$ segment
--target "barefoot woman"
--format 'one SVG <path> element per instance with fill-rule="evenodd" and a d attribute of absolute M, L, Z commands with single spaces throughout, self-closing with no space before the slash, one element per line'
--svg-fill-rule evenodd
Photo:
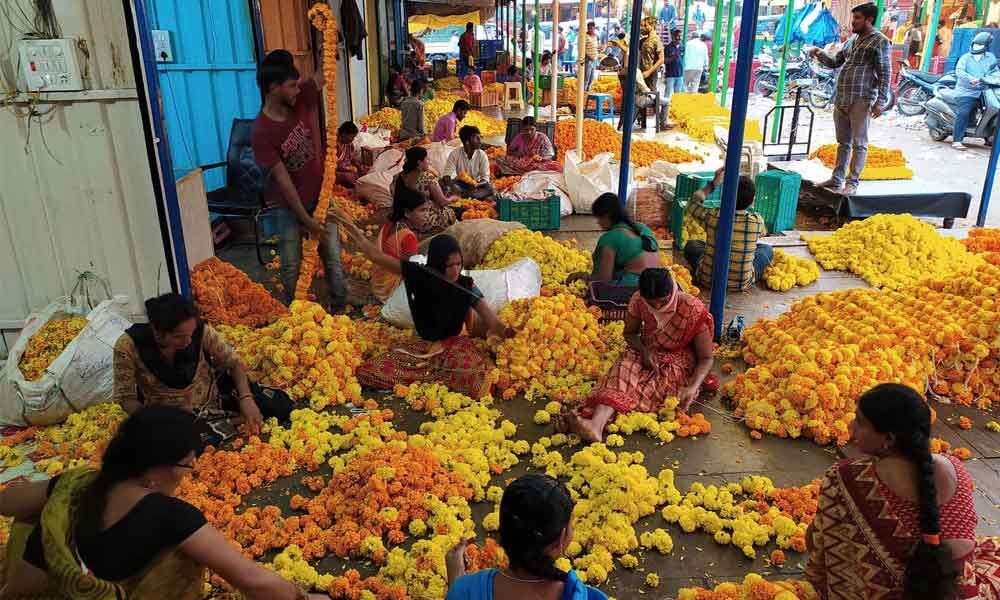
<path fill-rule="evenodd" d="M 639 291 L 630 300 L 624 332 L 629 347 L 588 397 L 580 414 L 570 415 L 568 424 L 582 439 L 601 442 L 605 425 L 617 414 L 638 410 L 650 412 L 658 410 L 667 396 L 678 395 L 680 410 L 686 411 L 699 393 L 713 363 L 713 319 L 703 303 L 697 298 L 679 290 L 666 268 L 648 268 L 639 276 Z"/>

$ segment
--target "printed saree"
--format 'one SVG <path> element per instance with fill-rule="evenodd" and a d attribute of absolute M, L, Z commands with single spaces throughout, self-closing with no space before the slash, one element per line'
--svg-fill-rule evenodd
<path fill-rule="evenodd" d="M 45 594 L 17 596 L 18 599 L 47 600 L 143 600 L 164 598 L 166 590 L 171 600 L 194 600 L 202 597 L 205 570 L 176 549 L 165 552 L 145 569 L 131 578 L 118 582 L 101 580 L 83 568 L 76 554 L 73 529 L 75 511 L 81 494 L 96 476 L 96 471 L 88 468 L 68 470 L 61 475 L 46 503 L 37 526 L 42 527 L 42 543 L 49 576 L 49 589 Z M 4 564 L 3 576 L 5 581 L 15 574 L 12 568 L 23 554 L 26 541 L 34 526 L 27 524 L 16 524 L 12 529 Z"/>
<path fill-rule="evenodd" d="M 811 545 L 806 571 L 807 577 L 823 600 L 844 600 L 862 598 L 873 600 L 894 600 L 902 597 L 903 578 L 908 560 L 919 538 L 919 509 L 914 503 L 896 496 L 879 478 L 873 458 L 842 460 L 828 470 L 821 489 L 817 514 L 810 529 Z M 996 538 L 975 538 L 976 514 L 972 498 L 972 479 L 957 458 L 950 457 L 958 479 L 957 489 L 952 499 L 940 507 L 942 540 L 975 540 L 974 550 L 961 560 L 957 594 L 958 600 L 994 600 L 1000 597 L 1000 549 Z"/>

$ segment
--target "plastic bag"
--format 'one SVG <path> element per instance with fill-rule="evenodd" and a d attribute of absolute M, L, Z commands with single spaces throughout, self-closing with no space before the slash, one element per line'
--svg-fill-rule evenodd
<path fill-rule="evenodd" d="M 524 258 L 500 270 L 477 270 L 464 272 L 471 277 L 484 296 L 484 301 L 497 313 L 512 300 L 537 297 L 541 289 L 541 271 L 539 265 L 529 258 Z M 415 328 L 410 310 L 405 283 L 401 283 L 387 300 L 381 312 L 381 317 L 393 325 L 402 328 Z M 426 259 L 423 255 L 412 256 L 410 260 L 424 265 Z"/>
<path fill-rule="evenodd" d="M 369 174 L 389 170 L 395 170 L 396 173 L 401 170 L 405 156 L 403 152 L 396 148 L 391 148 L 382 152 L 375 159 L 369 172 Z"/>
<path fill-rule="evenodd" d="M 53 361 L 38 381 L 26 381 L 18 366 L 21 358 L 32 336 L 53 317 L 62 314 L 81 314 L 68 298 L 63 298 L 51 304 L 39 313 L 31 316 L 14 345 L 0 377 L 0 424 L 21 426 L 30 425 L 47 425 L 63 421 L 69 414 L 80 411 L 93 404 L 110 401 L 113 389 L 113 366 L 114 346 L 117 340 L 131 324 L 126 317 L 129 298 L 117 295 L 114 299 L 102 302 L 87 315 L 88 324 L 84 328 Z"/>
<path fill-rule="evenodd" d="M 426 146 L 430 166 L 439 176 L 443 175 L 448 158 L 452 151 L 461 146 L 461 142 L 456 139 L 449 142 L 434 142 Z"/>
<path fill-rule="evenodd" d="M 521 198 L 543 199 L 551 194 L 548 190 L 554 191 L 560 198 L 560 216 L 572 215 L 574 207 L 570 199 L 570 195 L 566 187 L 566 180 L 562 173 L 547 171 L 533 171 L 524 175 L 521 180 L 516 183 L 510 191 Z"/>
<path fill-rule="evenodd" d="M 457 240 L 462 251 L 465 268 L 470 268 L 479 264 L 493 243 L 508 232 L 526 228 L 523 224 L 516 222 L 507 222 L 490 219 L 473 219 L 471 220 L 458 222 L 446 229 L 442 234 L 449 234 Z M 418 253 L 426 254 L 432 237 L 424 240 L 418 245 Z"/>
<path fill-rule="evenodd" d="M 582 161 L 578 153 L 574 150 L 570 150 L 566 154 L 564 173 L 568 194 L 573 210 L 578 214 L 590 214 L 592 204 L 597 197 L 606 192 L 616 192 L 618 188 L 619 173 L 611 164 L 614 155 L 607 153 L 599 154 L 589 161 Z"/>
<path fill-rule="evenodd" d="M 363 148 L 384 148 L 390 144 L 390 138 L 387 136 L 379 135 L 385 130 L 374 130 L 370 132 L 366 131 L 359 132 L 354 141 L 354 147 L 359 150 Z"/>
<path fill-rule="evenodd" d="M 391 208 L 392 204 L 392 182 L 395 177 L 401 170 L 401 166 L 394 169 L 384 170 L 376 172 L 372 172 L 358 179 L 355 184 L 355 190 L 359 197 L 366 200 L 378 208 L 383 209 Z"/>

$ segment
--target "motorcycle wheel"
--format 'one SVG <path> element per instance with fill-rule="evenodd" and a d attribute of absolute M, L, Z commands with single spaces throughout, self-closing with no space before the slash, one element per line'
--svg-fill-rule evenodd
<path fill-rule="evenodd" d="M 756 79 L 753 92 L 766 98 L 771 97 L 775 92 L 777 84 L 776 80 L 773 80 L 771 76 L 763 76 Z"/>
<path fill-rule="evenodd" d="M 897 93 L 896 104 L 897 110 L 902 114 L 906 116 L 914 116 L 922 114 L 925 112 L 924 104 L 930 99 L 930 95 L 924 89 L 914 85 L 904 85 Z"/>
<path fill-rule="evenodd" d="M 937 142 L 941 142 L 946 140 L 950 132 L 932 128 L 928 130 L 930 136 L 933 140 Z"/>
<path fill-rule="evenodd" d="M 823 86 L 822 89 L 814 89 L 809 91 L 809 103 L 813 108 L 824 109 L 828 107 L 835 92 L 832 83 L 830 83 Z"/>

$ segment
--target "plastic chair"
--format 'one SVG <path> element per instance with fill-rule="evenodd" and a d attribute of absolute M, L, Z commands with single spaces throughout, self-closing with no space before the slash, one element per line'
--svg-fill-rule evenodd
<path fill-rule="evenodd" d="M 519 110 L 524 110 L 524 102 L 521 90 L 521 83 L 517 82 L 506 82 L 504 85 L 504 103 L 503 101 L 504 110 L 512 110 L 515 104 Z"/>
<path fill-rule="evenodd" d="M 234 219 L 244 219 L 252 221 L 254 232 L 254 244 L 259 264 L 265 264 L 262 248 L 265 243 L 261 236 L 260 220 L 269 210 L 265 205 L 262 195 L 270 183 L 270 172 L 257 165 L 251 145 L 252 119 L 233 119 L 226 161 L 199 166 L 204 171 L 215 168 L 226 167 L 226 182 L 224 187 L 208 192 L 207 201 L 209 211 L 223 217 Z M 242 244 L 248 242 L 236 242 Z"/>
<path fill-rule="evenodd" d="M 609 120 L 613 122 L 614 116 L 614 105 L 613 98 L 610 94 L 598 93 L 589 93 L 586 100 L 585 106 L 584 117 L 600 121 Z M 594 103 L 594 108 L 590 108 L 592 100 Z"/>

